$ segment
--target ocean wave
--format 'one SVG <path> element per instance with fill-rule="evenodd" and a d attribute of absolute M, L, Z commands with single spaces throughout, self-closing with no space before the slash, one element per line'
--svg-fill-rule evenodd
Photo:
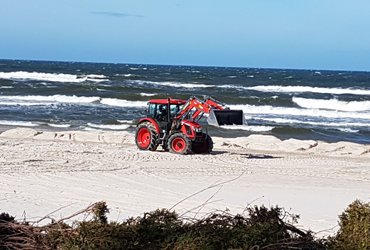
<path fill-rule="evenodd" d="M 266 118 L 261 117 L 263 118 L 257 118 L 260 120 L 267 121 L 279 124 L 299 124 L 316 126 L 325 127 L 341 127 L 345 128 L 352 127 L 366 127 L 370 128 L 370 124 L 369 123 L 349 122 L 324 122 L 308 121 L 295 119 L 277 118 L 272 118 L 264 117 Z"/>
<path fill-rule="evenodd" d="M 96 88 L 97 91 L 102 92 L 107 92 L 110 91 L 106 89 Z"/>
<path fill-rule="evenodd" d="M 130 127 L 131 126 L 126 124 L 114 125 L 105 125 L 99 124 L 87 123 L 88 126 L 94 128 L 101 129 L 106 130 L 104 129 L 115 130 L 124 130 Z"/>
<path fill-rule="evenodd" d="M 331 110 L 309 109 L 294 108 L 288 107 L 277 107 L 266 105 L 261 106 L 251 105 L 245 104 L 247 105 L 230 105 L 230 109 L 242 109 L 245 115 L 254 115 L 259 116 L 266 115 L 273 115 L 296 116 L 316 117 L 335 118 L 344 118 L 361 119 L 365 119 L 370 120 L 370 112 L 350 112 Z"/>
<path fill-rule="evenodd" d="M 73 96 L 60 95 L 44 96 L 33 95 L 29 95 L 27 96 L 0 96 L 0 102 L 7 101 L 10 105 L 10 103 L 14 103 L 14 105 L 41 105 L 57 103 L 90 103 L 97 102 L 102 98 L 98 97 L 93 97 L 77 96 L 73 95 Z"/>
<path fill-rule="evenodd" d="M 77 75 L 57 73 L 53 73 L 31 72 L 21 71 L 18 71 L 14 72 L 0 72 L 0 78 L 2 79 L 15 80 L 35 80 L 53 82 L 61 82 L 78 83 L 88 81 L 99 82 L 108 80 L 107 79 L 107 77 L 103 75 L 89 74 L 91 75 Z"/>
<path fill-rule="evenodd" d="M 67 128 L 72 126 L 69 124 L 56 124 L 48 123 L 47 125 L 51 127 L 60 128 Z"/>
<path fill-rule="evenodd" d="M 224 129 L 237 130 L 244 130 L 252 132 L 266 132 L 270 131 L 275 128 L 272 126 L 258 126 L 240 125 L 221 125 L 223 126 L 219 126 Z"/>
<path fill-rule="evenodd" d="M 147 106 L 147 102 L 143 101 L 130 101 L 121 99 L 111 98 L 102 98 L 100 101 L 101 104 L 112 106 L 121 107 L 145 107 Z"/>
<path fill-rule="evenodd" d="M 340 95 L 342 94 L 363 95 L 370 95 L 370 90 L 363 89 L 343 88 L 330 88 L 320 87 L 298 86 L 273 86 L 275 85 L 270 86 L 260 85 L 262 86 L 244 87 L 244 88 L 249 90 L 253 90 L 263 92 L 269 92 L 290 93 L 297 93 L 306 92 L 315 93 L 332 94 L 336 94 Z"/>
<path fill-rule="evenodd" d="M 4 120 L 0 120 L 0 125 L 11 126 L 16 126 L 31 127 L 35 127 L 40 125 L 32 122 L 24 121 L 16 121 Z"/>
<path fill-rule="evenodd" d="M 52 105 L 55 103 L 47 102 L 24 102 L 4 101 L 0 101 L 0 105 L 5 106 L 39 106 Z"/>
<path fill-rule="evenodd" d="M 158 95 L 155 93 L 142 93 L 138 94 L 141 96 L 145 96 L 148 97 Z"/>
<path fill-rule="evenodd" d="M 131 81 L 133 82 L 141 85 L 143 84 L 147 84 L 160 86 L 164 86 L 180 88 L 187 88 L 191 89 L 196 88 L 209 88 L 217 86 L 215 85 L 200 84 L 194 83 L 190 83 L 172 82 L 160 82 L 150 81 L 136 80 Z"/>
<path fill-rule="evenodd" d="M 111 98 L 103 98 L 95 96 L 90 97 L 82 96 L 74 96 L 60 95 L 44 96 L 30 95 L 28 96 L 0 96 L 0 105 L 13 106 L 33 106 L 52 105 L 58 103 L 84 104 L 96 103 L 97 104 L 99 103 L 104 105 L 120 107 L 147 107 L 147 101 L 130 101 L 121 99 Z"/>
<path fill-rule="evenodd" d="M 222 85 L 216 86 L 220 88 L 232 89 L 236 89 L 240 90 L 247 89 L 249 88 L 238 85 L 233 85 L 225 84 L 227 85 Z"/>
<path fill-rule="evenodd" d="M 338 128 L 338 130 L 346 133 L 357 133 L 360 131 L 358 130 L 357 130 L 349 128 Z"/>
<path fill-rule="evenodd" d="M 107 77 L 104 75 L 90 74 L 86 75 L 86 77 L 90 78 L 101 79 L 106 80 Z"/>
<path fill-rule="evenodd" d="M 133 124 L 133 120 L 117 120 L 117 122 L 124 124 Z"/>
<path fill-rule="evenodd" d="M 292 101 L 301 107 L 305 108 L 318 109 L 340 110 L 341 111 L 366 111 L 370 110 L 370 101 L 351 101 L 347 102 L 345 101 L 340 101 L 336 99 L 331 99 L 327 100 L 323 99 L 310 99 L 304 98 L 294 97 L 293 96 Z"/>
<path fill-rule="evenodd" d="M 15 88 L 13 86 L 0 86 L 0 89 L 8 89 Z"/>

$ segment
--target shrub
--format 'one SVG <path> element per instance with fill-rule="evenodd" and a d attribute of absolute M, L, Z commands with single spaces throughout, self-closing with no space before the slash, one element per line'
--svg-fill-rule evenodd
<path fill-rule="evenodd" d="M 357 200 L 348 206 L 348 207 L 339 217 L 339 224 L 340 228 L 336 236 L 332 240 L 332 244 L 331 248 L 336 249 L 350 250 L 353 249 L 370 249 L 370 203 L 364 203 L 358 200 Z"/>
<path fill-rule="evenodd" d="M 7 213 L 1 213 L 0 216 L 0 249 L 5 249 L 1 247 L 4 245 L 4 241 L 8 235 L 12 234 L 13 232 L 14 231 L 10 228 L 9 228 L 6 226 L 8 222 L 14 222 L 14 220 L 15 218 L 11 216 Z"/>
<path fill-rule="evenodd" d="M 62 220 L 40 227 L 24 224 L 17 224 L 11 216 L 6 228 L 17 228 L 22 234 L 18 241 L 8 237 L 4 245 L 38 249 L 130 249 L 216 249 L 324 249 L 324 246 L 314 239 L 310 233 L 297 228 L 291 223 L 296 221 L 298 217 L 287 213 L 279 207 L 266 208 L 265 206 L 249 208 L 247 216 L 239 215 L 232 215 L 225 212 L 212 213 L 200 220 L 187 220 L 179 217 L 177 213 L 164 209 L 146 213 L 141 217 L 131 218 L 120 223 L 112 222 L 107 222 L 106 217 L 108 210 L 104 202 L 99 202 L 85 210 L 93 215 L 91 220 L 87 221 L 77 222 L 71 225 L 65 224 Z"/>
<path fill-rule="evenodd" d="M 315 241 L 309 232 L 305 232 L 284 221 L 286 215 L 283 209 L 277 207 L 273 207 L 269 209 L 263 206 L 259 207 L 255 206 L 254 208 L 249 208 L 247 217 L 239 215 L 232 215 L 224 213 L 212 214 L 206 218 L 188 225 L 188 229 L 185 234 L 181 235 L 174 245 L 174 249 L 271 249 L 286 249 L 294 247 L 298 249 L 302 247 L 308 249 L 323 249 L 322 245 Z M 293 215 L 289 216 L 294 222 L 298 216 Z"/>

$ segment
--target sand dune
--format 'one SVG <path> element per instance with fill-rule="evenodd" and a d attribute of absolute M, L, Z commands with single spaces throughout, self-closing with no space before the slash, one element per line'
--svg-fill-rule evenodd
<path fill-rule="evenodd" d="M 70 214 L 98 200 L 106 200 L 111 209 L 110 219 L 115 220 L 138 215 L 142 212 L 164 207 L 169 208 L 184 198 L 214 184 L 226 182 L 222 185 L 217 185 L 177 205 L 174 209 L 189 216 L 199 216 L 216 209 L 228 209 L 234 213 L 242 213 L 246 206 L 253 204 L 280 205 L 294 213 L 301 214 L 300 224 L 315 231 L 325 230 L 322 234 L 329 234 L 336 231 L 337 217 L 356 197 L 368 202 L 370 198 L 370 145 L 363 145 L 346 142 L 328 143 L 317 141 L 283 140 L 270 136 L 256 135 L 240 138 L 214 138 L 215 145 L 214 152 L 209 155 L 191 155 L 183 156 L 160 151 L 156 152 L 141 151 L 136 148 L 133 134 L 125 132 L 77 131 L 38 131 L 28 128 L 17 128 L 0 133 L 0 209 L 20 218 L 25 215 L 29 219 L 36 219 L 57 210 L 53 215 L 57 218 Z"/>

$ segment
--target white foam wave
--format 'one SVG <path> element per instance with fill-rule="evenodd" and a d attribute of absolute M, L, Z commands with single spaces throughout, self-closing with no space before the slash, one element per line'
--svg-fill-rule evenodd
<path fill-rule="evenodd" d="M 370 127 L 370 124 L 366 123 L 352 122 L 322 122 L 308 121 L 295 119 L 277 118 L 257 118 L 260 120 L 272 122 L 280 124 L 300 124 L 316 126 L 333 127 L 344 127 L 342 128 L 351 127 Z"/>
<path fill-rule="evenodd" d="M 64 82 L 77 83 L 81 82 L 90 81 L 98 82 L 105 81 L 107 80 L 106 76 L 102 75 L 97 75 L 93 74 L 87 75 L 83 75 L 79 76 L 79 75 L 51 73 L 33 72 L 19 71 L 15 71 L 17 72 L 0 72 L 0 78 L 2 79 L 17 80 L 36 80 L 54 82 Z"/>
<path fill-rule="evenodd" d="M 117 125 L 107 125 L 97 124 L 89 123 L 87 124 L 89 127 L 101 129 L 105 130 L 103 129 L 116 130 L 124 130 L 130 127 L 130 125 L 123 124 Z"/>
<path fill-rule="evenodd" d="M 223 126 L 219 126 L 224 129 L 237 130 L 244 130 L 254 132 L 266 132 L 270 131 L 275 127 L 271 126 L 258 126 L 240 125 L 221 125 Z"/>
<path fill-rule="evenodd" d="M 251 115 L 260 116 L 268 114 L 269 115 L 273 115 L 296 116 L 318 117 L 333 118 L 345 118 L 362 119 L 366 119 L 370 120 L 370 112 L 350 112 L 331 110 L 310 109 L 306 109 L 283 107 L 277 107 L 266 105 L 262 106 L 248 105 L 230 105 L 230 109 L 239 109 L 243 110 L 246 115 Z"/>
<path fill-rule="evenodd" d="M 180 88 L 187 88 L 191 89 L 196 88 L 209 88 L 217 86 L 215 85 L 200 84 L 194 83 L 189 83 L 171 82 L 156 82 L 152 81 L 134 80 L 136 81 L 131 81 L 140 84 L 148 84 L 160 86 L 166 86 Z"/>
<path fill-rule="evenodd" d="M 13 126 L 18 126 L 31 127 L 35 127 L 40 125 L 35 123 L 24 121 L 14 121 L 4 120 L 0 120 L 0 125 Z"/>
<path fill-rule="evenodd" d="M 350 133 L 357 133 L 360 131 L 358 130 L 347 128 L 338 128 L 338 130 L 343 132 Z"/>
<path fill-rule="evenodd" d="M 0 89 L 8 89 L 15 88 L 13 86 L 0 86 Z"/>
<path fill-rule="evenodd" d="M 236 89 L 247 89 L 247 87 L 245 87 L 237 85 L 220 85 L 217 87 L 221 88 Z"/>
<path fill-rule="evenodd" d="M 89 75 L 85 75 L 87 76 L 85 77 L 98 79 L 102 79 L 106 80 L 106 76 L 104 75 L 90 74 Z"/>
<path fill-rule="evenodd" d="M 131 120 L 117 120 L 117 122 L 125 124 L 131 124 L 134 122 Z"/>
<path fill-rule="evenodd" d="M 121 99 L 111 98 L 102 98 L 100 102 L 100 103 L 111 106 L 124 107 L 143 107 L 147 106 L 147 102 L 141 101 L 130 101 Z"/>
<path fill-rule="evenodd" d="M 261 86 L 245 87 L 245 89 L 258 91 L 265 92 L 269 92 L 290 93 L 295 93 L 308 92 L 315 93 L 336 94 L 340 95 L 342 94 L 363 95 L 370 95 L 370 90 L 363 89 L 341 88 L 330 88 L 320 87 L 298 86 L 265 86 L 263 85 Z"/>
<path fill-rule="evenodd" d="M 31 95 L 27 96 L 0 96 L 0 101 L 8 101 L 8 103 L 12 103 L 20 105 L 41 105 L 56 103 L 89 103 L 98 102 L 100 99 L 100 97 L 96 97 L 74 96 L 76 95 L 70 96 L 62 95 L 42 96 L 34 95 Z"/>
<path fill-rule="evenodd" d="M 12 101 L 14 102 L 8 101 L 0 101 L 0 105 L 7 106 L 40 106 L 51 105 L 55 103 L 45 102 L 20 102 Z"/>
<path fill-rule="evenodd" d="M 151 96 L 155 96 L 157 94 L 155 93 L 140 93 L 140 96 L 147 96 L 147 97 Z"/>
<path fill-rule="evenodd" d="M 31 95 L 29 96 L 0 96 L 0 105 L 15 106 L 19 105 L 22 106 L 52 105 L 56 103 L 64 103 L 81 104 L 98 103 L 110 106 L 123 107 L 147 107 L 147 101 L 130 101 L 121 99 L 111 98 L 102 98 L 94 96 L 93 97 L 79 96 L 54 95 L 50 96 L 35 96 Z"/>
<path fill-rule="evenodd" d="M 318 109 L 341 110 L 342 111 L 366 111 L 370 110 L 370 101 L 351 101 L 347 102 L 343 101 L 340 101 L 336 99 L 331 99 L 327 100 L 321 99 L 309 99 L 305 98 L 293 97 L 292 99 L 294 103 L 295 103 L 301 107 L 305 108 Z"/>
<path fill-rule="evenodd" d="M 47 125 L 51 127 L 62 128 L 67 128 L 71 126 L 70 124 L 54 124 L 48 123 Z"/>

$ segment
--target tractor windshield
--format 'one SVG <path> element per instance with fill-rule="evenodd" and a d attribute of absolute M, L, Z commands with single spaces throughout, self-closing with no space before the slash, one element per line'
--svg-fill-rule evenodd
<path fill-rule="evenodd" d="M 175 117 L 182 108 L 183 105 L 179 105 L 171 104 L 170 107 L 170 113 L 171 117 Z"/>
<path fill-rule="evenodd" d="M 167 104 L 156 104 L 153 103 L 149 104 L 148 112 L 150 117 L 152 117 L 158 120 L 166 120 L 167 118 Z M 177 114 L 181 109 L 183 105 L 177 104 L 171 104 L 170 107 L 170 117 L 175 117 Z"/>

